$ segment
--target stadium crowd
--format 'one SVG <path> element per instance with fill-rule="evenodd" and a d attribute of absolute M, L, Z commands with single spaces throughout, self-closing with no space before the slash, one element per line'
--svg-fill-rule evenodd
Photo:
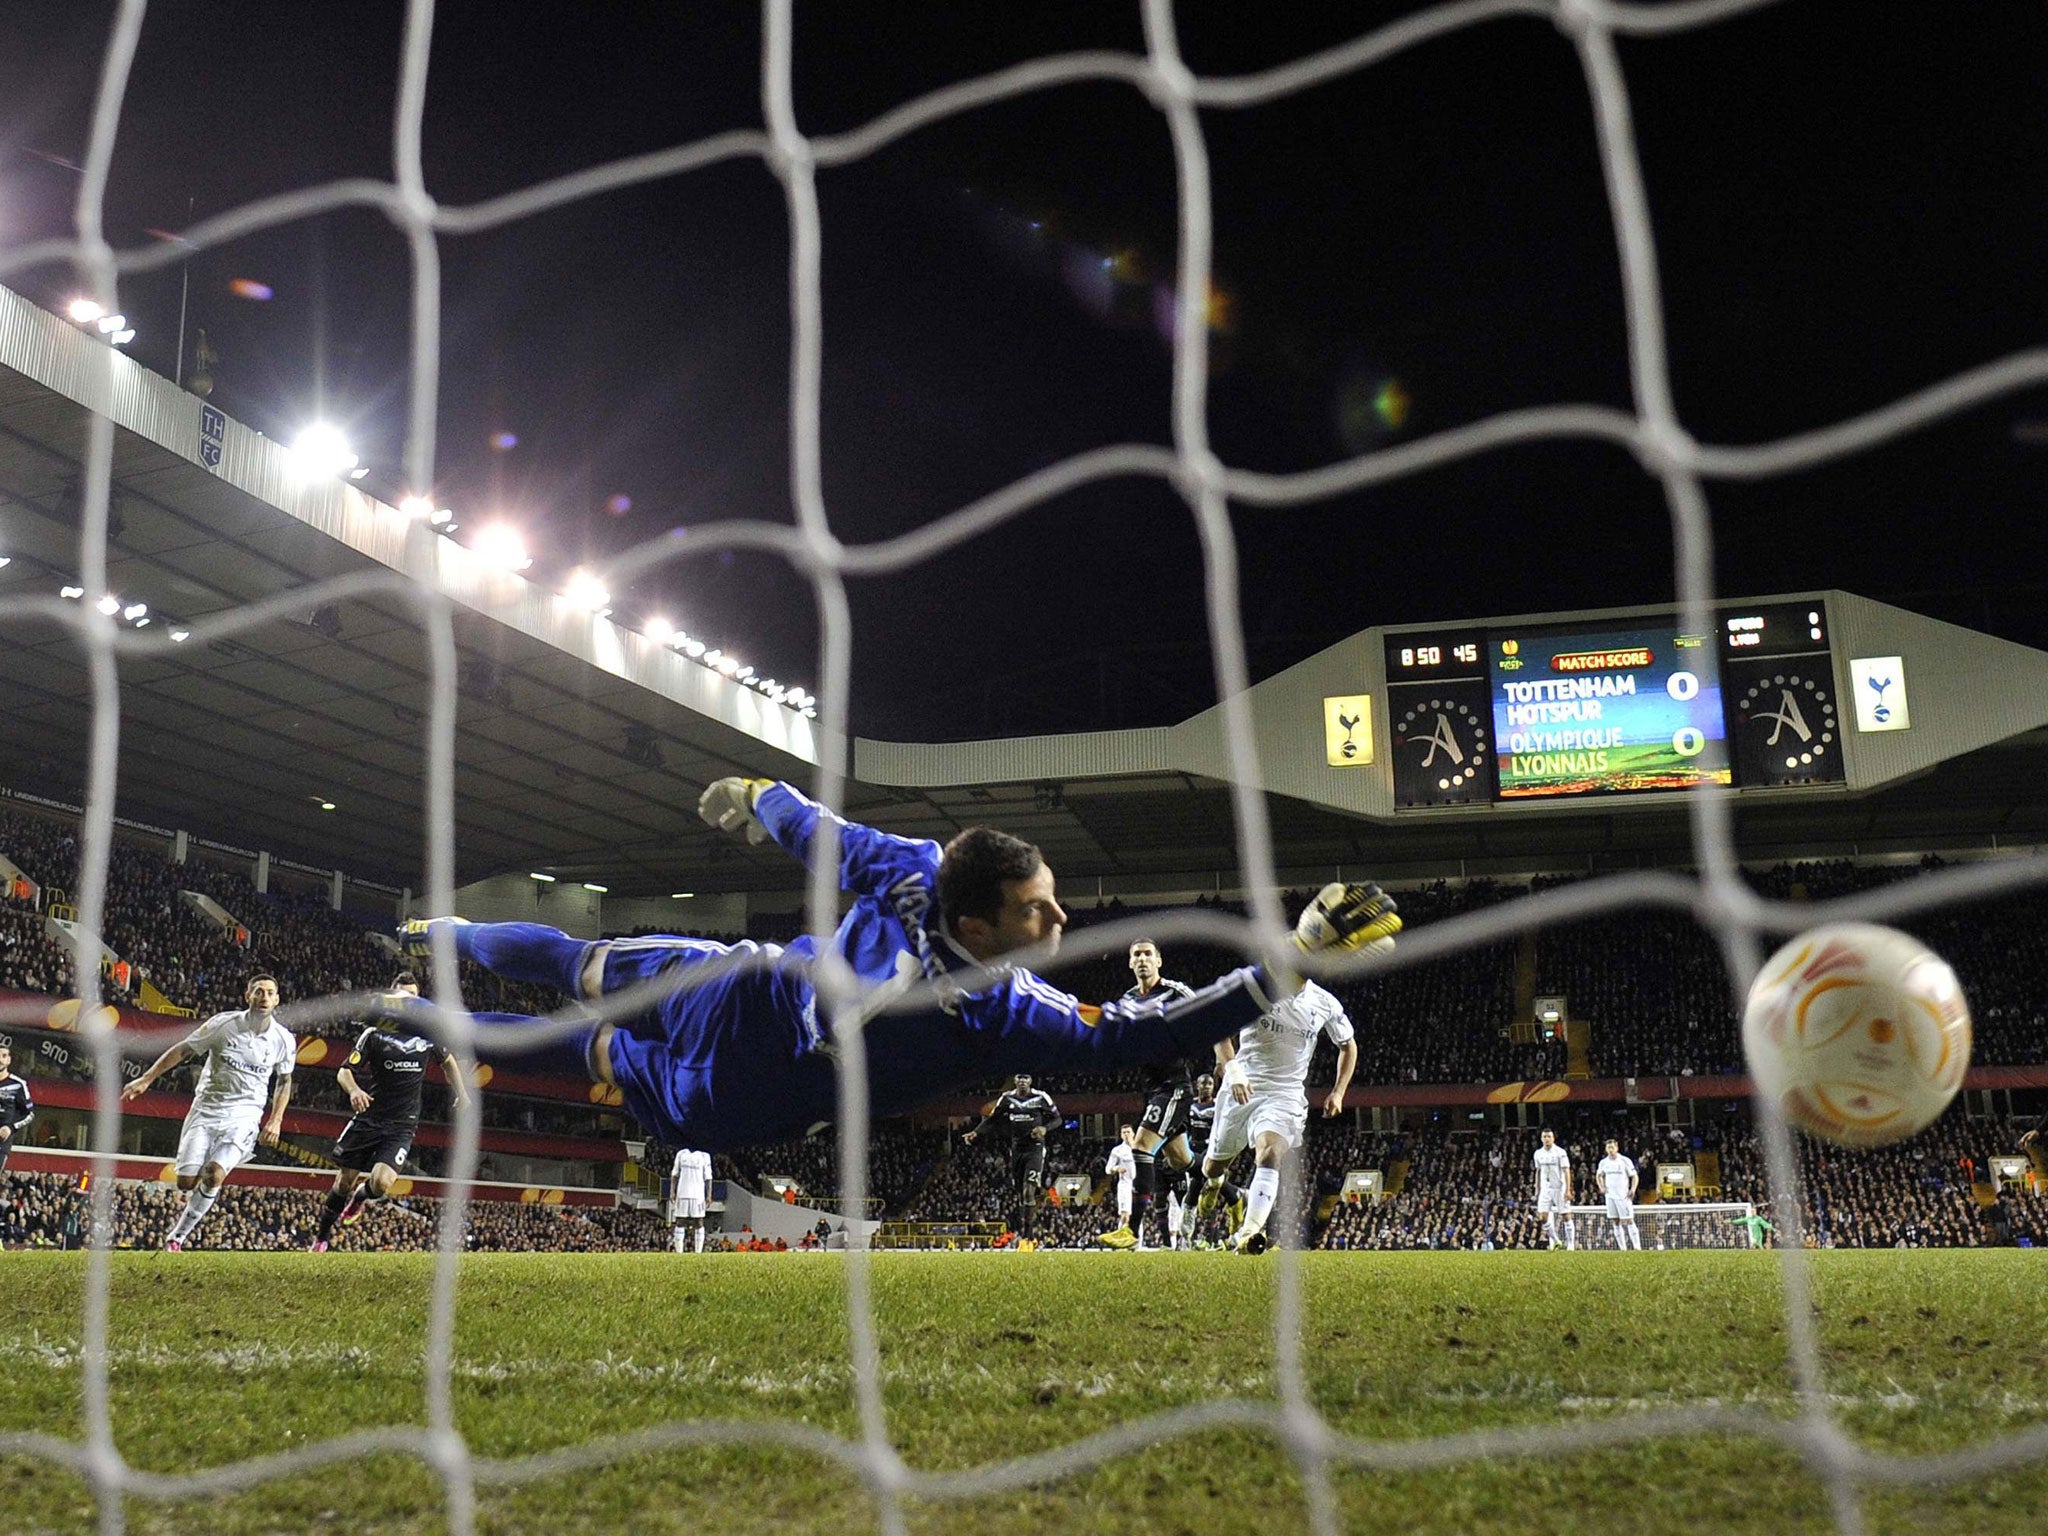
<path fill-rule="evenodd" d="M 398 965 L 390 946 L 359 917 L 334 910 L 320 894 L 279 890 L 259 892 L 249 877 L 195 855 L 179 866 L 157 852 L 117 839 L 111 848 L 103 932 L 107 949 L 130 968 L 106 978 L 109 997 L 132 1000 L 146 978 L 171 1004 L 205 1015 L 242 1005 L 244 979 L 259 968 L 277 975 L 286 1001 L 384 988 Z M 69 950 L 46 935 L 41 912 L 57 898 L 74 899 L 78 884 L 78 845 L 74 827 L 49 818 L 0 809 L 0 851 L 41 888 L 39 901 L 0 888 L 0 988 L 61 994 L 73 987 Z M 562 1005 L 553 992 L 502 981 L 474 967 L 464 967 L 464 995 L 476 1009 L 544 1013 Z M 246 942 L 182 898 L 183 891 L 208 896 L 246 931 Z M 350 1028 L 345 1022 L 319 1026 L 315 1032 L 340 1035 Z"/>
<path fill-rule="evenodd" d="M 277 973 L 287 1004 L 322 995 L 382 988 L 396 964 L 383 936 L 313 893 L 258 892 L 246 875 L 199 859 L 173 866 L 158 851 L 117 840 L 110 865 L 106 934 L 109 947 L 129 964 L 131 991 L 145 977 L 175 1004 L 205 1013 L 240 1005 L 243 978 L 256 967 Z M 1596 1075 L 1715 1074 L 1740 1071 L 1739 1029 L 1720 952 L 1706 933 L 1680 914 L 1636 911 L 1539 930 L 1528 947 L 1537 994 L 1564 994 L 1571 1016 L 1590 1023 Z M 1511 1042 L 1521 940 L 1511 939 L 1335 988 L 1361 1030 L 1360 1082 L 1403 1083 L 1502 1081 L 1562 1076 L 1567 1056 L 1563 1042 Z M 1903 921 L 1954 964 L 1973 1003 L 1980 1065 L 2048 1060 L 2048 894 L 2029 893 Z M 45 936 L 36 903 L 0 891 L 0 987 L 62 995 L 71 985 L 69 951 Z M 1941 866 L 1932 857 L 1915 866 L 1815 862 L 1775 866 L 1748 877 L 1761 893 L 1779 899 L 1816 902 L 1889 885 Z M 75 827 L 52 818 L 0 808 L 0 850 L 50 893 L 76 889 Z M 1089 953 L 1088 928 L 1145 911 L 1113 902 L 1077 911 L 1055 981 L 1084 998 L 1115 998 L 1131 983 L 1123 953 Z M 1526 885 L 1479 880 L 1398 890 L 1404 918 L 1415 928 L 1506 903 L 1568 881 L 1542 876 Z M 464 993 L 472 1007 L 531 1013 L 553 1012 L 564 1000 L 550 990 L 507 983 L 465 966 Z M 1213 946 L 1168 944 L 1167 974 L 1199 987 L 1238 963 L 1237 955 Z M 1068 1075 L 1044 1083 L 1056 1093 L 1131 1091 L 1137 1074 Z M 210 896 L 250 931 L 247 947 L 180 898 L 188 889 Z M 788 940 L 801 925 L 798 916 L 769 913 L 750 923 L 750 937 Z M 1333 1056 L 1325 1045 L 1310 1075 L 1327 1082 Z M 1285 907 L 1295 913 L 1309 893 L 1290 892 Z M 322 1029 L 338 1036 L 351 1027 L 338 1022 Z"/>
<path fill-rule="evenodd" d="M 1820 1247 L 1948 1247 L 2020 1241 L 2048 1247 L 2048 1192 L 2023 1182 L 1992 1190 L 1989 1157 L 2015 1150 L 2019 1129 L 2013 1122 L 1951 1113 L 1926 1132 L 1893 1148 L 1853 1153 L 1803 1138 L 1798 1142 L 1805 1202 L 1802 1221 Z M 1325 1204 L 1343 1167 L 1382 1167 L 1394 1192 L 1382 1201 L 1339 1200 L 1312 1237 L 1324 1249 L 1501 1248 L 1540 1246 L 1545 1238 L 1534 1209 L 1533 1130 L 1472 1133 L 1438 1124 L 1375 1147 L 1329 1137 L 1341 1150 L 1311 1154 Z M 1748 1202 L 1768 1218 L 1772 1210 L 1758 1137 L 1744 1114 L 1704 1121 L 1690 1131 L 1652 1125 L 1644 1116 L 1596 1117 L 1559 1135 L 1573 1162 L 1575 1204 L 1599 1204 L 1592 1175 L 1609 1135 L 1636 1164 L 1645 1195 L 1656 1188 L 1658 1160 L 1692 1162 L 1702 1152 L 1719 1160 L 1718 1202 Z M 1748 1238 L 1736 1228 L 1692 1224 L 1682 1240 L 1688 1245 L 1745 1246 Z M 1661 1235 L 1647 1218 L 1685 1205 L 1638 1204 L 1648 1246 Z"/>
<path fill-rule="evenodd" d="M 668 1225 L 653 1212 L 628 1208 L 561 1206 L 494 1201 L 471 1202 L 465 1226 L 466 1246 L 473 1251 L 601 1252 L 658 1250 L 670 1246 Z M 233 1251 L 307 1249 L 317 1231 L 324 1196 L 317 1191 L 260 1186 L 230 1181 L 192 1247 Z M 10 1171 L 0 1177 L 0 1248 L 74 1248 L 82 1246 L 89 1222 L 89 1197 L 72 1175 Z M 369 1203 L 360 1223 L 339 1233 L 336 1249 L 389 1252 L 426 1251 L 436 1246 L 441 1202 L 430 1196 Z M 136 1249 L 159 1249 L 184 1200 L 171 1185 L 121 1182 L 114 1189 L 114 1247 Z"/>

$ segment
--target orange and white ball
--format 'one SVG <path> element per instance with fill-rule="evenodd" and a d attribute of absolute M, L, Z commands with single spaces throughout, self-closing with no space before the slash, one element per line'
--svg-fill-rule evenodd
<path fill-rule="evenodd" d="M 1917 938 L 1887 927 L 1865 923 L 1833 923 L 1810 930 L 1783 946 L 1763 965 L 1749 993 L 1744 1016 L 1744 1050 L 1757 1091 L 1774 1099 L 1792 1125 L 1852 1149 L 1881 1147 L 1912 1136 L 1939 1117 L 1962 1085 L 1973 1043 L 1967 1000 L 1951 967 Z"/>

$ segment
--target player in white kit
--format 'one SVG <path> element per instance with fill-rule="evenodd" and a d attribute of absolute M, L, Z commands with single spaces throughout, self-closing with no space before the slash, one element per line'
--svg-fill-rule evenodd
<path fill-rule="evenodd" d="M 1248 1190 L 1243 1224 L 1225 1243 L 1233 1251 L 1257 1253 L 1269 1246 L 1264 1229 L 1278 1194 L 1281 1161 L 1287 1152 L 1304 1141 L 1308 1116 L 1305 1082 L 1319 1037 L 1326 1036 L 1338 1047 L 1336 1080 L 1321 1106 L 1326 1118 L 1339 1114 L 1359 1055 L 1354 1029 L 1340 1001 L 1311 980 L 1298 993 L 1240 1032 L 1234 1045 L 1225 1041 L 1216 1051 L 1224 1064 L 1219 1105 L 1202 1169 L 1207 1181 L 1197 1206 L 1204 1217 L 1216 1208 L 1224 1175 L 1248 1143 L 1253 1148 L 1257 1166 Z M 1374 941 L 1392 946 L 1390 938 Z"/>
<path fill-rule="evenodd" d="M 673 1226 L 675 1252 L 703 1252 L 705 1240 L 705 1224 L 712 1171 L 711 1157 L 708 1152 L 684 1148 L 677 1151 L 672 1165 L 670 1214 Z"/>
<path fill-rule="evenodd" d="M 1572 1194 L 1572 1175 L 1569 1153 L 1557 1143 L 1552 1129 L 1541 1131 L 1541 1144 L 1532 1157 L 1536 1180 L 1536 1210 L 1544 1220 L 1549 1249 L 1560 1248 L 1559 1218 L 1562 1214 L 1565 1221 L 1564 1246 L 1575 1246 L 1575 1237 L 1568 1211 Z"/>
<path fill-rule="evenodd" d="M 122 1091 L 123 1101 L 139 1098 L 157 1079 L 189 1057 L 202 1054 L 205 1058 L 182 1131 L 175 1164 L 178 1188 L 187 1192 L 187 1202 L 165 1242 L 166 1251 L 179 1251 L 213 1205 L 227 1176 L 253 1153 L 259 1139 L 273 1145 L 280 1137 L 296 1056 L 296 1039 L 273 1017 L 280 998 L 278 982 L 266 973 L 251 977 L 245 992 L 246 1009 L 218 1013 L 170 1048 Z"/>
<path fill-rule="evenodd" d="M 1135 1145 L 1138 1134 L 1137 1127 L 1126 1125 L 1121 1128 L 1119 1144 L 1111 1150 L 1105 1164 L 1105 1174 L 1116 1179 L 1115 1199 L 1120 1218 L 1119 1230 L 1128 1227 L 1133 1206 L 1136 1175 Z"/>
<path fill-rule="evenodd" d="M 1597 1166 L 1596 1175 L 1604 1195 L 1606 1215 L 1612 1225 L 1617 1249 L 1641 1251 L 1640 1233 L 1635 1218 L 1633 1204 L 1639 1181 L 1638 1168 L 1632 1159 L 1620 1153 L 1618 1140 L 1609 1137 L 1605 1145 L 1606 1154 Z"/>

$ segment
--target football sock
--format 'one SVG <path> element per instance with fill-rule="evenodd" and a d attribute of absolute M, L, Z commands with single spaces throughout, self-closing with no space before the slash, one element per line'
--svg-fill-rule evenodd
<path fill-rule="evenodd" d="M 218 1195 L 205 1193 L 202 1187 L 195 1185 L 188 1194 L 185 1208 L 174 1224 L 168 1236 L 172 1240 L 183 1241 L 194 1231 L 216 1202 Z"/>
<path fill-rule="evenodd" d="M 581 977 L 589 942 L 571 937 L 554 928 L 535 923 L 505 922 L 455 925 L 453 931 L 456 952 L 500 976 L 518 981 L 551 986 L 572 998 L 582 997 Z"/>
<path fill-rule="evenodd" d="M 1156 1196 L 1158 1172 L 1155 1153 L 1133 1148 L 1135 1168 L 1133 1213 L 1130 1225 L 1142 1242 L 1147 1222 Z"/>
<path fill-rule="evenodd" d="M 695 1225 L 693 1233 L 694 1251 L 700 1254 L 704 1251 L 705 1237 L 705 1227 L 701 1222 Z"/>
<path fill-rule="evenodd" d="M 331 1240 L 336 1225 L 350 1197 L 337 1188 L 329 1192 L 324 1203 L 318 1229 L 318 1238 L 323 1241 Z"/>
<path fill-rule="evenodd" d="M 1244 1225 L 1246 1229 L 1263 1230 L 1277 1196 L 1279 1184 L 1279 1169 L 1262 1167 L 1257 1169 L 1252 1179 L 1247 1200 L 1247 1211 Z"/>

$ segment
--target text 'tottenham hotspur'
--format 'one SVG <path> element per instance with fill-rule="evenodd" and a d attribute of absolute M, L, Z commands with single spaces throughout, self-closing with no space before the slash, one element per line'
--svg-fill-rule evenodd
<path fill-rule="evenodd" d="M 1503 683 L 1509 703 L 1505 711 L 1510 728 L 1599 722 L 1604 714 L 1600 698 L 1636 694 L 1634 675 L 1602 676 Z M 1531 732 L 1511 731 L 1506 742 L 1509 753 L 1593 751 L 1623 745 L 1624 733 L 1616 727 Z"/>

